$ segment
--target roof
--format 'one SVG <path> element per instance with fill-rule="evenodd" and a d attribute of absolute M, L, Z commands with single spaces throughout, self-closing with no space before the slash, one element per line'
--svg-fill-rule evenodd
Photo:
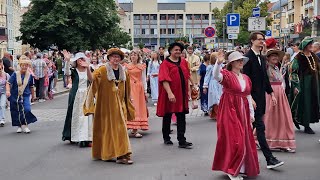
<path fill-rule="evenodd" d="M 279 11 L 280 9 L 280 1 L 276 1 L 278 2 L 275 2 L 271 9 L 268 10 L 272 12 L 273 11 Z M 281 7 L 282 7 L 288 4 L 288 0 L 281 0 Z"/>
<path fill-rule="evenodd" d="M 133 10 L 132 11 L 133 7 L 133 4 L 131 3 L 119 3 L 119 6 L 126 12 L 132 12 Z"/>

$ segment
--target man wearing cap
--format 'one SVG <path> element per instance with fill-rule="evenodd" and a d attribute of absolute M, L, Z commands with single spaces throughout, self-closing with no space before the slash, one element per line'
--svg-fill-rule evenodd
<path fill-rule="evenodd" d="M 307 37 L 300 43 L 299 48 L 302 52 L 298 53 L 295 57 L 292 63 L 291 68 L 291 85 L 290 100 L 292 111 L 292 115 L 294 119 L 294 122 L 297 128 L 300 129 L 299 125 L 305 126 L 304 132 L 308 134 L 316 134 L 310 127 L 310 123 L 318 123 L 320 118 L 319 113 L 320 92 L 319 79 L 320 81 L 319 70 L 320 70 L 318 62 L 319 62 L 319 58 L 312 51 L 313 39 Z"/>
<path fill-rule="evenodd" d="M 173 145 L 170 136 L 170 129 L 171 119 L 173 112 L 177 118 L 177 138 L 179 142 L 179 148 L 191 149 L 193 144 L 186 141 L 185 135 L 186 127 L 186 116 L 189 112 L 188 105 L 188 81 L 190 80 L 192 85 L 194 85 L 192 80 L 190 77 L 190 72 L 188 68 L 188 63 L 180 58 L 181 53 L 184 48 L 182 44 L 178 43 L 172 43 L 168 49 L 170 56 L 165 59 L 160 66 L 159 75 L 159 93 L 156 116 L 163 117 L 162 128 L 163 139 L 165 145 Z"/>
<path fill-rule="evenodd" d="M 132 164 L 131 155 L 132 154 L 131 147 L 127 131 L 126 120 L 132 121 L 135 117 L 135 113 L 134 108 L 130 100 L 130 78 L 120 63 L 124 58 L 124 54 L 119 48 L 112 48 L 108 50 L 107 57 L 109 61 L 105 65 L 94 71 L 93 76 L 93 81 L 88 93 L 87 98 L 84 104 L 84 114 L 87 115 L 94 114 L 93 126 L 92 159 L 106 160 L 110 160 L 117 157 L 117 163 L 124 164 Z"/>
<path fill-rule="evenodd" d="M 42 59 L 42 55 L 41 53 L 37 53 L 36 55 L 37 59 L 32 62 L 32 66 L 35 77 L 36 94 L 36 98 L 39 99 L 39 102 L 45 102 L 44 89 L 45 71 L 47 67 L 46 62 Z"/>
<path fill-rule="evenodd" d="M 270 169 L 278 167 L 284 164 L 284 162 L 277 160 L 273 155 L 267 143 L 265 135 L 265 125 L 263 121 L 263 117 L 265 113 L 266 107 L 266 93 L 271 96 L 271 98 L 273 105 L 278 104 L 275 97 L 267 75 L 266 64 L 266 60 L 261 54 L 262 47 L 264 46 L 265 36 L 262 32 L 253 32 L 250 36 L 250 40 L 251 48 L 245 56 L 249 58 L 248 63 L 244 67 L 243 72 L 250 77 L 252 83 L 252 87 L 251 94 L 254 101 L 253 102 L 255 109 L 255 121 L 253 124 L 254 128 L 256 128 L 257 138 L 262 151 L 266 159 L 267 163 L 267 168 Z"/>

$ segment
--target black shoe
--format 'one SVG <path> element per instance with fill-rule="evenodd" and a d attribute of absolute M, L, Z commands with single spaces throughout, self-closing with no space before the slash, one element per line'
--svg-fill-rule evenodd
<path fill-rule="evenodd" d="M 173 142 L 170 140 L 166 140 L 165 139 L 164 144 L 169 146 L 173 145 Z"/>
<path fill-rule="evenodd" d="M 182 142 L 184 143 L 179 143 L 179 148 L 192 149 L 192 143 L 188 142 Z"/>
<path fill-rule="evenodd" d="M 268 161 L 267 162 L 267 169 L 273 169 L 283 165 L 285 163 L 283 162 L 278 160 L 274 157 L 273 157 Z"/>
<path fill-rule="evenodd" d="M 315 134 L 315 132 L 309 127 L 305 127 L 304 133 L 309 134 Z"/>
<path fill-rule="evenodd" d="M 190 146 L 193 146 L 193 143 L 189 142 L 186 141 L 185 143 Z"/>
<path fill-rule="evenodd" d="M 294 124 L 297 129 L 300 130 L 300 126 L 298 122 L 295 120 L 294 119 Z"/>
<path fill-rule="evenodd" d="M 210 113 L 206 112 L 205 111 L 204 116 L 209 116 L 209 114 Z"/>

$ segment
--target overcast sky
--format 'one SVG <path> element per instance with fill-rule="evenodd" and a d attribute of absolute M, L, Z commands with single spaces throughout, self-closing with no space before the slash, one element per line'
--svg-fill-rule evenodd
<path fill-rule="evenodd" d="M 158 0 L 158 2 L 184 2 L 187 0 Z M 24 8 L 24 6 L 28 6 L 28 5 L 30 2 L 30 0 L 20 0 L 21 2 L 21 4 Z M 129 2 L 133 0 L 131 0 L 117 0 L 120 2 Z M 192 0 L 195 1 L 204 1 L 202 0 Z M 277 1 L 275 0 L 270 0 L 273 1 Z M 214 1 L 216 0 L 211 0 L 213 1 Z M 206 0 L 209 1 L 210 1 L 210 0 Z"/>

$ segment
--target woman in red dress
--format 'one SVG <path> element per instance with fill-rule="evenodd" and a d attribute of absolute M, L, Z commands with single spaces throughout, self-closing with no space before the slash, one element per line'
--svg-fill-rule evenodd
<path fill-rule="evenodd" d="M 190 80 L 190 70 L 189 72 L 187 61 L 181 59 L 180 56 L 184 48 L 182 44 L 178 43 L 172 43 L 168 49 L 170 56 L 165 59 L 160 66 L 159 75 L 159 95 L 156 115 L 163 118 L 162 131 L 165 145 L 173 145 L 173 143 L 170 139 L 170 127 L 172 114 L 175 113 L 177 120 L 177 136 L 179 143 L 179 148 L 191 149 L 192 143 L 186 141 L 185 135 L 186 125 L 186 116 L 189 112 L 188 107 L 188 80 Z"/>
<path fill-rule="evenodd" d="M 225 172 L 231 180 L 242 180 L 241 174 L 251 177 L 256 177 L 259 173 L 259 168 L 257 152 L 255 143 L 252 131 L 251 124 L 254 120 L 254 111 L 252 102 L 252 98 L 250 94 L 251 90 L 251 82 L 249 77 L 241 73 L 241 70 L 248 59 L 239 52 L 235 51 L 227 54 L 227 69 L 222 70 L 220 65 L 224 60 L 223 52 L 221 52 L 213 70 L 214 78 L 222 84 L 223 88 L 223 92 L 219 106 L 217 120 L 217 127 L 218 137 L 212 170 Z"/>

